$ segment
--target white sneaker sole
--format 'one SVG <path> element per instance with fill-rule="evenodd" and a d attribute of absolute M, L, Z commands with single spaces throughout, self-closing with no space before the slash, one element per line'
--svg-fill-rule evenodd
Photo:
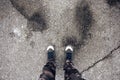
<path fill-rule="evenodd" d="M 67 45 L 69 46 L 66 46 L 65 51 L 70 50 L 73 52 L 73 47 L 71 45 Z"/>
<path fill-rule="evenodd" d="M 54 50 L 54 46 L 51 45 L 47 47 L 47 51 L 51 49 Z"/>

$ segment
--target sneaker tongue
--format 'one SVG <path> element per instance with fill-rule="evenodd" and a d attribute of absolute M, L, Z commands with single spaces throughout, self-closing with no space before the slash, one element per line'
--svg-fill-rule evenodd
<path fill-rule="evenodd" d="M 71 53 L 73 52 L 69 49 L 65 52 L 67 53 Z"/>
<path fill-rule="evenodd" d="M 72 53 L 66 53 L 66 60 L 70 60 L 71 62 L 72 58 Z"/>
<path fill-rule="evenodd" d="M 48 61 L 54 61 L 55 59 L 54 51 L 52 50 L 48 52 Z"/>
<path fill-rule="evenodd" d="M 55 52 L 51 49 L 49 49 L 48 52 Z"/>

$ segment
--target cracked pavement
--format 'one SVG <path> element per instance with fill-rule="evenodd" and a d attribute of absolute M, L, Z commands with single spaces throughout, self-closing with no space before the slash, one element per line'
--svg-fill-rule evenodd
<path fill-rule="evenodd" d="M 37 80 L 42 70 L 43 65 L 46 63 L 46 49 L 48 45 L 52 44 L 56 46 L 57 71 L 56 80 L 63 80 L 64 76 L 62 67 L 64 63 L 64 49 L 65 45 L 70 44 L 75 47 L 74 60 L 74 64 L 77 69 L 82 73 L 82 77 L 88 80 L 120 80 L 120 9 L 119 2 L 112 4 L 110 0 L 85 0 L 87 1 L 79 0 L 23 0 L 25 1 L 17 0 L 0 0 L 0 80 Z M 106 2 L 109 1 L 109 3 Z"/>
<path fill-rule="evenodd" d="M 81 73 L 81 74 L 84 73 L 84 72 L 89 70 L 98 64 L 102 61 L 106 59 L 107 59 L 113 55 L 114 51 L 118 50 L 120 48 L 120 44 L 117 48 L 115 48 L 111 51 L 109 51 L 111 52 L 99 60 L 94 63 L 86 69 L 84 69 Z"/>

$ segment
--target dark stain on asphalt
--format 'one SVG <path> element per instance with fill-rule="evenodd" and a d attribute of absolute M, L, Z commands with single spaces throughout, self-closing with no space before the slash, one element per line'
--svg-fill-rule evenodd
<path fill-rule="evenodd" d="M 24 7 L 19 5 L 19 3 L 15 0 L 10 0 L 11 3 L 16 10 L 27 19 L 29 18 L 29 16 L 26 11 Z"/>
<path fill-rule="evenodd" d="M 109 5 L 112 6 L 120 5 L 120 0 L 106 0 Z"/>
<path fill-rule="evenodd" d="M 68 37 L 64 37 L 62 41 L 63 45 L 64 46 L 71 45 L 76 49 L 78 49 L 80 46 L 80 44 L 76 36 L 66 36 Z"/>
<path fill-rule="evenodd" d="M 79 34 L 79 36 L 67 36 L 63 38 L 63 42 L 62 42 L 64 46 L 69 45 L 75 46 L 73 47 L 77 50 L 80 49 L 82 45 L 85 45 L 85 41 L 89 38 L 91 38 L 92 34 L 88 31 L 90 30 L 92 25 L 93 25 L 94 18 L 93 17 L 92 11 L 90 9 L 90 5 L 89 7 L 88 3 L 84 0 L 79 4 L 78 3 L 76 7 L 76 11 L 75 14 L 76 12 L 75 17 L 75 22 L 77 22 L 77 26 L 76 26 L 75 30 L 77 30 Z M 77 38 L 80 37 L 82 38 Z"/>
<path fill-rule="evenodd" d="M 16 8 L 16 10 L 18 10 L 22 16 L 23 15 L 28 21 L 28 29 L 32 31 L 38 32 L 38 31 L 42 32 L 47 29 L 48 29 L 47 24 L 47 22 L 45 16 L 42 11 L 38 11 L 33 13 L 31 17 L 28 13 L 30 12 L 27 12 L 26 8 L 23 8 L 25 7 L 21 5 L 15 0 L 10 0 L 14 8 Z M 42 10 L 42 9 L 41 8 L 41 10 Z"/>
<path fill-rule="evenodd" d="M 36 13 L 33 14 L 29 19 L 28 26 L 29 24 L 28 28 L 33 31 L 41 31 L 42 32 L 47 29 L 47 25 L 46 21 L 41 13 L 36 12 Z"/>
<path fill-rule="evenodd" d="M 75 19 L 78 25 L 76 26 L 80 36 L 82 36 L 82 38 L 83 40 L 88 38 L 87 37 L 87 36 L 90 29 L 93 23 L 93 19 L 92 10 L 91 12 L 90 7 L 87 2 L 83 0 L 81 3 L 76 6 L 76 12 Z M 82 33 L 82 34 L 81 35 L 81 33 Z"/>

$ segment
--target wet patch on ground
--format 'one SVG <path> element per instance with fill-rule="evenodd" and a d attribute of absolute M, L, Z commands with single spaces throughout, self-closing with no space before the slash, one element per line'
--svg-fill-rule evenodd
<path fill-rule="evenodd" d="M 76 29 L 79 34 L 79 36 L 74 35 L 76 36 L 69 36 L 63 37 L 62 44 L 63 42 L 63 46 L 65 46 L 69 44 L 73 46 L 75 46 L 73 47 L 77 50 L 80 49 L 82 45 L 85 45 L 85 39 L 86 41 L 89 37 L 90 39 L 92 34 L 88 31 L 90 30 L 92 25 L 93 25 L 93 20 L 94 22 L 92 11 L 91 12 L 89 4 L 85 1 L 84 0 L 79 4 L 77 4 L 75 14 L 75 22 L 77 22 L 77 24 L 75 28 L 74 29 L 75 31 Z M 82 38 L 79 38 L 80 37 Z"/>
<path fill-rule="evenodd" d="M 63 37 L 62 44 L 63 42 L 63 46 L 72 45 L 74 47 L 76 48 L 74 49 L 79 49 L 80 45 L 80 43 L 77 38 L 76 36 L 68 36 L 64 38 Z"/>
<path fill-rule="evenodd" d="M 25 17 L 27 19 L 29 19 L 30 16 L 27 12 L 27 11 L 23 5 L 20 5 L 18 1 L 14 0 L 10 0 L 11 3 L 16 10 L 20 12 L 19 13 Z"/>
<path fill-rule="evenodd" d="M 37 12 L 33 14 L 28 20 L 28 28 L 33 31 L 41 31 L 42 32 L 47 29 L 47 25 L 46 21 L 43 16 L 42 13 Z"/>
<path fill-rule="evenodd" d="M 120 0 L 106 0 L 107 4 L 109 4 L 110 7 L 115 7 L 120 10 Z"/>
<path fill-rule="evenodd" d="M 109 5 L 112 6 L 117 6 L 115 5 L 120 4 L 120 0 L 106 0 Z"/>
<path fill-rule="evenodd" d="M 19 4 L 19 1 L 14 0 L 10 0 L 12 5 L 13 5 L 14 8 L 16 8 L 16 10 L 20 12 L 20 14 L 24 16 L 28 21 L 28 28 L 30 31 L 39 32 L 39 31 L 42 32 L 43 32 L 43 31 L 48 29 L 47 23 L 45 15 L 44 10 L 40 8 L 39 10 L 35 12 L 31 12 L 30 9 L 31 8 L 31 9 L 35 7 L 34 6 L 32 7 L 33 6 L 30 7 L 25 7 L 29 4 L 23 3 L 25 4 Z M 29 5 L 30 6 L 30 3 Z"/>
<path fill-rule="evenodd" d="M 82 1 L 81 3 L 76 6 L 76 13 L 75 17 L 77 24 L 77 26 L 76 26 L 80 36 L 82 36 L 82 40 L 87 39 L 87 36 L 90 29 L 93 23 L 93 17 L 91 9 L 90 11 L 90 6 L 89 5 L 86 1 Z M 82 33 L 82 34 L 81 35 L 81 33 Z"/>

